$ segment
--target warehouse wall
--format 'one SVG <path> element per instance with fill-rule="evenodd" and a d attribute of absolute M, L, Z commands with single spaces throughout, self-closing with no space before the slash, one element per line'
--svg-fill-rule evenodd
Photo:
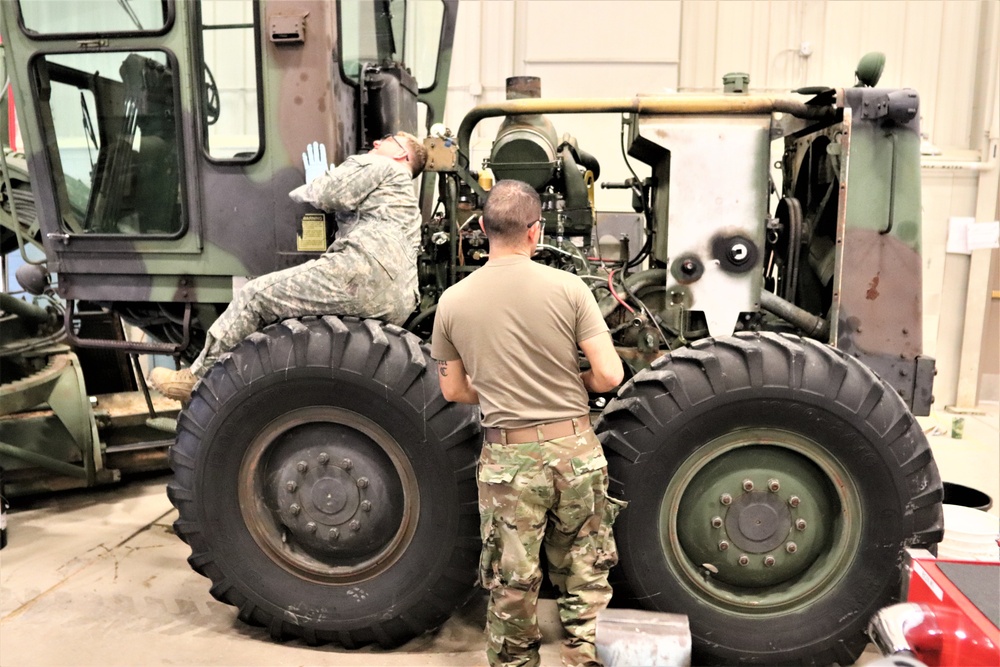
<path fill-rule="evenodd" d="M 576 0 L 515 0 L 507 2 L 463 0 L 460 7 L 446 121 L 454 130 L 472 105 L 504 99 L 504 78 L 513 75 L 542 75 L 543 96 L 629 96 L 640 93 L 721 89 L 721 75 L 731 71 L 749 72 L 752 90 L 786 91 L 805 85 L 852 86 L 854 68 L 861 54 L 878 49 L 887 55 L 881 86 L 916 88 L 921 95 L 922 132 L 941 155 L 926 158 L 923 170 L 925 353 L 938 358 L 937 407 L 955 404 L 967 309 L 988 308 L 990 288 L 985 279 L 972 285 L 973 299 L 969 304 L 970 256 L 944 253 L 949 217 L 968 216 L 984 221 L 994 219 L 999 169 L 983 164 L 990 131 L 997 138 L 1000 18 L 995 0 L 872 0 L 861 2 L 837 0 Z M 617 117 L 553 117 L 557 130 L 575 135 L 582 146 L 602 160 L 602 180 L 622 180 L 629 175 L 620 154 L 620 123 Z M 474 138 L 472 165 L 485 157 L 498 123 L 481 123 Z M 628 210 L 628 201 L 621 192 L 597 191 L 599 210 Z M 979 343 L 990 351 L 998 347 L 997 332 L 986 326 Z M 991 355 L 985 355 L 984 374 L 996 374 Z M 997 400 L 995 382 L 986 382 L 991 389 L 979 399 Z"/>

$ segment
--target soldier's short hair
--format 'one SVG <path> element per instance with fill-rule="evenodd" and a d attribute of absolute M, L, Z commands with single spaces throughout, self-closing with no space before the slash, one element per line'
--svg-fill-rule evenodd
<path fill-rule="evenodd" d="M 421 141 L 414 135 L 401 131 L 396 135 L 404 139 L 409 159 L 409 164 L 413 177 L 419 176 L 424 169 L 427 159 L 427 152 Z"/>
<path fill-rule="evenodd" d="M 541 206 L 539 194 L 530 186 L 522 181 L 508 179 L 497 182 L 490 191 L 483 212 L 483 222 L 486 233 L 490 240 L 508 244 L 520 243 L 528 226 L 541 217 Z"/>

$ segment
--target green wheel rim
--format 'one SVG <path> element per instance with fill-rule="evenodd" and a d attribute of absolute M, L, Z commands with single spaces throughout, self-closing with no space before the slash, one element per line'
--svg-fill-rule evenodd
<path fill-rule="evenodd" d="M 250 535 L 273 562 L 299 577 L 325 584 L 347 584 L 369 579 L 388 569 L 404 554 L 415 532 L 419 510 L 419 489 L 411 463 L 397 442 L 377 424 L 356 412 L 332 406 L 316 406 L 292 411 L 270 422 L 251 442 L 240 466 L 238 496 L 241 513 Z"/>
<path fill-rule="evenodd" d="M 863 533 L 860 494 L 851 476 L 829 451 L 804 435 L 773 429 L 744 429 L 733 431 L 708 442 L 685 461 L 666 488 L 659 512 L 660 542 L 668 567 L 676 578 L 698 598 L 732 613 L 768 614 L 805 608 L 838 583 L 856 554 Z"/>

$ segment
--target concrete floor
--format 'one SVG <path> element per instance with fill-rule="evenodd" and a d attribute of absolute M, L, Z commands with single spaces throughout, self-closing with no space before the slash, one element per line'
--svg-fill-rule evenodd
<path fill-rule="evenodd" d="M 300 642 L 274 644 L 263 630 L 237 622 L 234 609 L 210 598 L 208 581 L 187 566 L 188 547 L 173 535 L 170 526 L 177 515 L 164 494 L 167 477 L 159 476 L 96 491 L 68 492 L 43 498 L 15 499 L 8 517 L 9 545 L 0 552 L 0 667 L 178 665 L 295 665 L 464 666 L 485 664 L 482 629 L 486 601 L 478 596 L 435 633 L 421 637 L 390 653 L 370 648 L 352 652 L 334 647 L 309 647 Z M 948 438 L 952 416 L 942 411 L 920 421 L 929 435 L 943 480 L 978 488 L 994 498 L 993 515 L 1000 513 L 1000 415 L 996 406 L 982 406 L 987 414 L 966 416 L 963 440 Z M 558 665 L 558 622 L 553 601 L 544 600 L 539 613 L 545 639 L 542 651 L 543 665 Z M 871 646 L 857 663 L 863 665 L 877 658 Z"/>

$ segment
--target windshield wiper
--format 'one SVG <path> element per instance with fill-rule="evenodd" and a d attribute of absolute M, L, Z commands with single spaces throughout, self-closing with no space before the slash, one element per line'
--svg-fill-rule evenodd
<path fill-rule="evenodd" d="M 381 0 L 375 4 L 375 31 L 377 43 L 377 52 L 380 61 L 391 61 L 396 53 L 396 47 L 392 21 L 391 4 L 391 0 Z"/>
<path fill-rule="evenodd" d="M 145 30 L 138 18 L 130 4 L 130 0 L 118 0 L 119 4 L 128 15 L 134 24 L 140 31 Z"/>

